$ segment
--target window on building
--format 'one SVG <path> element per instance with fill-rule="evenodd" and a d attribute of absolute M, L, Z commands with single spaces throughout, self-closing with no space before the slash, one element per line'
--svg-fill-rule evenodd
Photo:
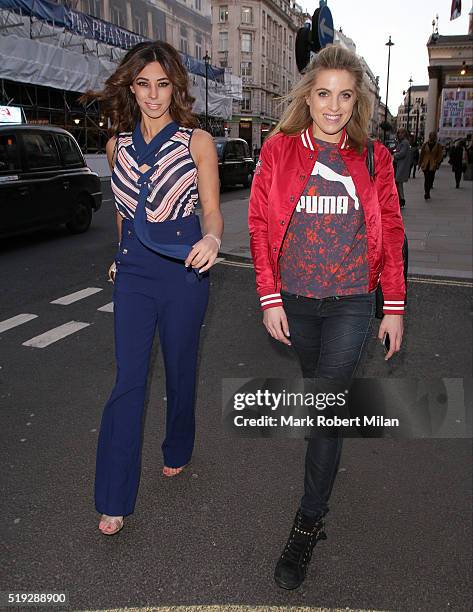
<path fill-rule="evenodd" d="M 252 74 L 252 62 L 248 61 L 242 61 L 241 64 L 241 76 L 251 76 Z"/>
<path fill-rule="evenodd" d="M 228 51 L 228 32 L 224 31 L 220 31 L 222 32 L 219 32 L 219 51 Z"/>
<path fill-rule="evenodd" d="M 145 34 L 145 24 L 143 19 L 137 16 L 134 16 L 133 22 L 134 32 L 137 34 L 144 36 Z"/>
<path fill-rule="evenodd" d="M 200 60 L 201 58 L 202 60 L 202 47 L 200 43 L 196 42 L 195 45 L 195 58 Z"/>
<path fill-rule="evenodd" d="M 244 89 L 242 93 L 243 97 L 241 104 L 241 109 L 246 111 L 250 111 L 251 109 L 251 92 L 250 90 L 246 90 Z"/>
<path fill-rule="evenodd" d="M 252 8 L 243 6 L 241 10 L 241 22 L 247 24 L 251 24 L 253 23 L 253 19 Z"/>
<path fill-rule="evenodd" d="M 264 56 L 266 51 L 265 44 L 265 38 L 266 37 L 262 36 L 262 53 Z"/>
<path fill-rule="evenodd" d="M 262 28 L 265 29 L 266 27 L 266 13 L 263 9 L 262 14 Z"/>
<path fill-rule="evenodd" d="M 252 37 L 251 33 L 242 33 L 241 36 L 241 51 L 244 52 L 252 52 Z"/>
<path fill-rule="evenodd" d="M 180 51 L 183 53 L 188 54 L 188 43 L 187 39 L 183 38 L 180 38 Z"/>
<path fill-rule="evenodd" d="M 261 68 L 261 84 L 265 85 L 265 67 L 262 63 Z"/>
<path fill-rule="evenodd" d="M 125 27 L 126 25 L 126 20 L 124 11 L 120 9 L 120 8 L 116 6 L 112 6 L 110 9 L 110 14 L 111 22 L 116 25 L 120 27 Z"/>
<path fill-rule="evenodd" d="M 201 11 L 202 9 L 202 1 L 200 0 L 194 0 L 195 4 L 195 8 L 197 11 Z"/>
<path fill-rule="evenodd" d="M 283 64 L 282 62 L 283 69 L 286 69 L 286 52 L 284 49 L 283 54 Z"/>
<path fill-rule="evenodd" d="M 187 27 L 181 24 L 180 29 L 180 51 L 183 53 L 188 54 L 188 46 L 187 33 Z"/>
<path fill-rule="evenodd" d="M 228 22 L 228 6 L 224 5 L 226 6 L 220 6 L 219 9 L 219 21 L 220 23 L 224 23 Z"/>

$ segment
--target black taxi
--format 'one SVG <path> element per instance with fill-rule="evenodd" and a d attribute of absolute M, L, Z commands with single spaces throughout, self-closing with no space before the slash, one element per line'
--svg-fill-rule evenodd
<path fill-rule="evenodd" d="M 88 168 L 78 144 L 70 133 L 59 127 L 23 124 L 19 125 L 0 124 L 0 237 L 20 233 L 54 225 L 63 224 L 73 233 L 84 233 L 90 226 L 93 212 L 100 208 L 102 201 L 102 194 L 99 176 Z"/>

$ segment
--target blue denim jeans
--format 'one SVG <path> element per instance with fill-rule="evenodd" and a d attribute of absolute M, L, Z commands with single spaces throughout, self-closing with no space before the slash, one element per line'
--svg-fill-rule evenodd
<path fill-rule="evenodd" d="M 291 342 L 299 360 L 304 378 L 316 378 L 336 380 L 345 385 L 349 385 L 360 359 L 364 345 L 370 329 L 375 309 L 375 292 L 345 296 L 338 296 L 316 299 L 299 296 L 281 291 L 284 309 L 288 320 Z M 309 438 L 306 455 L 305 466 L 304 494 L 301 500 L 300 509 L 305 515 L 315 518 L 319 518 L 328 512 L 328 503 L 337 471 L 341 453 L 343 439 L 341 435 Z"/>

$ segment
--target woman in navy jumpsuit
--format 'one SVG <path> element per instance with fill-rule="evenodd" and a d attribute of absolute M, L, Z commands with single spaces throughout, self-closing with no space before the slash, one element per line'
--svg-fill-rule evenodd
<path fill-rule="evenodd" d="M 190 460 L 193 450 L 195 430 L 194 409 L 196 366 L 200 331 L 208 301 L 208 271 L 215 261 L 220 246 L 223 224 L 219 206 L 218 166 L 214 142 L 208 133 L 194 128 L 196 122 L 191 112 L 193 98 L 189 95 L 187 75 L 176 50 L 166 43 L 157 41 L 138 44 L 126 54 L 116 72 L 108 79 L 103 92 L 87 92 L 83 99 L 93 97 L 102 101 L 112 120 L 112 128 L 116 135 L 107 143 L 107 154 L 112 169 L 112 185 L 117 213 L 119 248 L 108 274 L 114 282 L 114 317 L 117 372 L 116 383 L 103 412 L 97 451 L 95 486 L 96 510 L 102 514 L 99 530 L 111 536 L 123 527 L 123 517 L 134 511 L 141 469 L 141 445 L 143 413 L 150 354 L 157 328 L 165 363 L 167 406 L 165 439 L 162 445 L 165 476 L 176 476 Z M 194 209 L 198 200 L 202 207 L 203 236 Z"/>

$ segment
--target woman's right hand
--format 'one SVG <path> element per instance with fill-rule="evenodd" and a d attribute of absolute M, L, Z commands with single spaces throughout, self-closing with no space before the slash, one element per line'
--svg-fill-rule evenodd
<path fill-rule="evenodd" d="M 263 316 L 263 323 L 270 335 L 277 340 L 291 347 L 291 343 L 288 338 L 290 336 L 287 318 L 283 306 L 278 306 L 271 308 L 265 310 Z"/>
<path fill-rule="evenodd" d="M 116 262 L 114 261 L 109 268 L 108 272 L 108 276 L 111 281 L 113 282 L 115 281 L 116 269 Z"/>

